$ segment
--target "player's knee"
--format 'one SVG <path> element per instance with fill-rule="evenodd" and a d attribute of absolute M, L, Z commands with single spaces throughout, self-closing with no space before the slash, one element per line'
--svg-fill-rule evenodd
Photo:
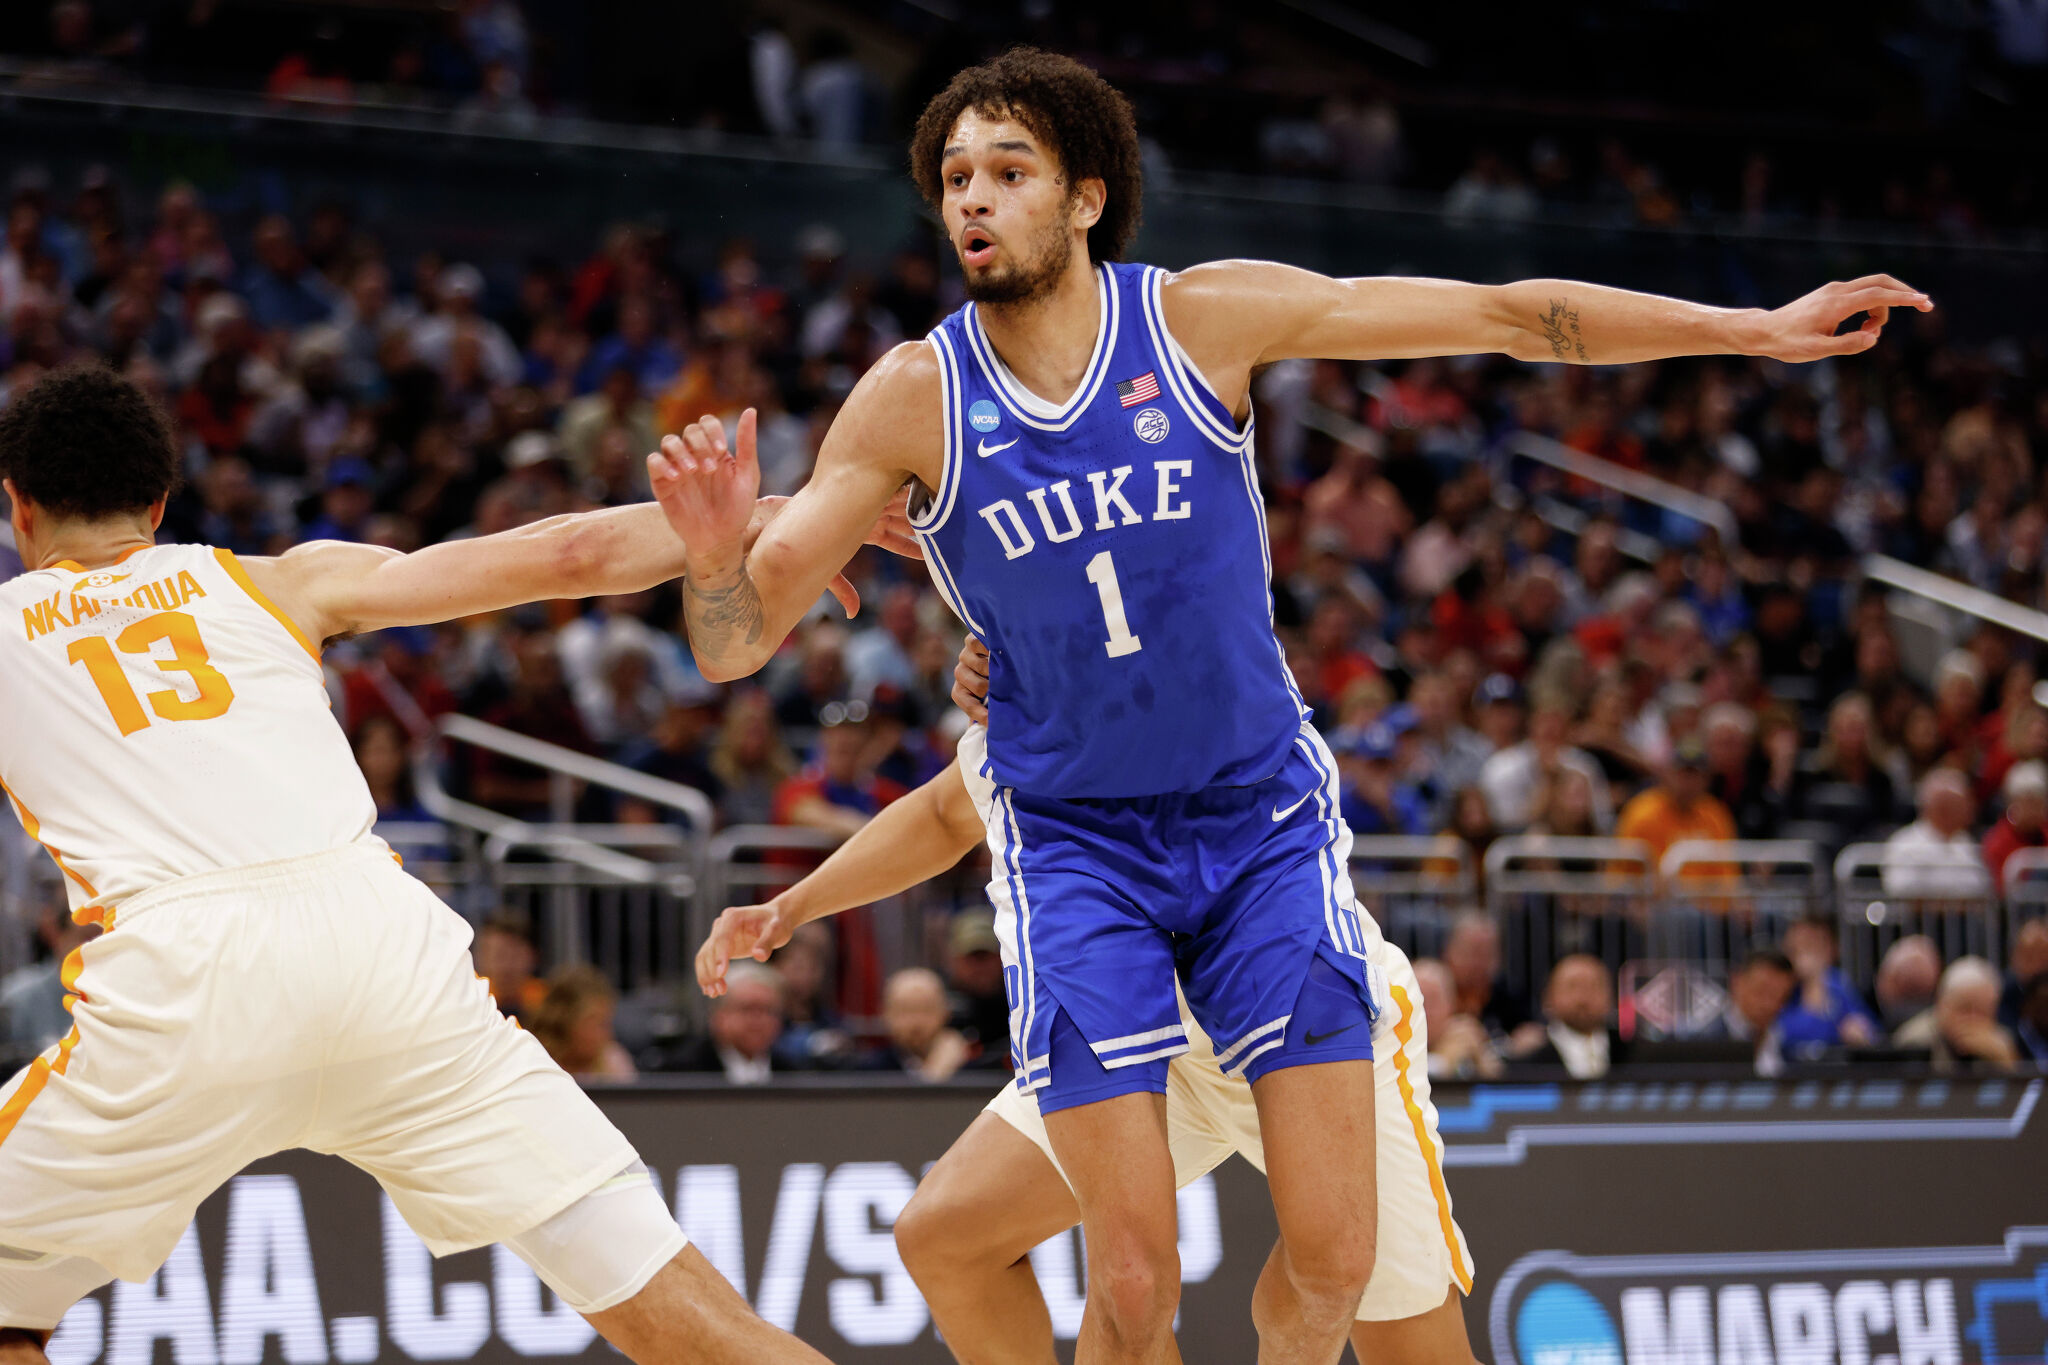
<path fill-rule="evenodd" d="M 895 1221 L 894 1236 L 899 1255 L 907 1271 L 921 1287 L 943 1272 L 945 1267 L 969 1249 L 961 1244 L 959 1213 L 950 1209 L 943 1182 L 935 1182 L 928 1178 L 916 1190 Z"/>
<path fill-rule="evenodd" d="M 1121 1339 L 1134 1342 L 1148 1341 L 1169 1330 L 1178 1303 L 1180 1282 L 1178 1253 L 1169 1243 L 1163 1251 L 1128 1241 L 1116 1247 L 1091 1254 L 1089 1269 L 1091 1287 L 1106 1317 Z"/>
<path fill-rule="evenodd" d="M 1369 1229 L 1313 1246 L 1288 1245 L 1285 1267 L 1289 1283 L 1299 1301 L 1332 1314 L 1350 1315 L 1356 1308 L 1371 1277 L 1376 1257 L 1375 1239 Z"/>

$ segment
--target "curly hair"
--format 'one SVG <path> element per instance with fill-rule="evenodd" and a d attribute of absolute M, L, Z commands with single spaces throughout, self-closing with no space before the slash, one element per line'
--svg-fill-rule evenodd
<path fill-rule="evenodd" d="M 91 521 L 142 510 L 174 491 L 179 483 L 179 454 L 170 423 L 162 408 L 136 384 L 98 363 L 83 363 L 55 369 L 16 396 L 0 415 L 0 471 L 28 501 L 60 517 Z"/>
<path fill-rule="evenodd" d="M 985 116 L 1011 118 L 1026 127 L 1054 155 L 1070 194 L 1082 179 L 1100 178 L 1106 191 L 1102 216 L 1088 231 L 1088 251 L 1092 261 L 1120 261 L 1140 225 L 1143 178 L 1133 107 L 1127 98 L 1090 69 L 1065 56 L 1021 45 L 986 63 L 963 70 L 927 104 L 917 122 L 910 146 L 911 173 L 920 193 L 936 211 L 944 198 L 940 170 L 947 139 L 960 116 L 970 109 Z"/>

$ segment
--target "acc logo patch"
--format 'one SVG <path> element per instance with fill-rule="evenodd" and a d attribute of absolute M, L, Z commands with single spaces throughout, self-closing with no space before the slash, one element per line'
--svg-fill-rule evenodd
<path fill-rule="evenodd" d="M 1170 423 L 1166 413 L 1156 408 L 1147 408 L 1135 415 L 1133 426 L 1134 432 L 1141 440 L 1155 445 L 1166 438 L 1170 430 Z"/>

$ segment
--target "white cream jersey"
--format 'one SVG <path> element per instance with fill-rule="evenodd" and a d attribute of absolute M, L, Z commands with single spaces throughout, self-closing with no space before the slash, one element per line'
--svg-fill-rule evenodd
<path fill-rule="evenodd" d="M 93 570 L 68 561 L 0 584 L 0 777 L 27 832 L 47 848 L 65 874 L 72 909 L 114 904 L 174 878 L 287 859 L 373 838 L 374 803 L 329 704 L 317 649 L 256 587 L 230 551 L 203 546 L 163 545 L 132 551 L 111 567 Z"/>

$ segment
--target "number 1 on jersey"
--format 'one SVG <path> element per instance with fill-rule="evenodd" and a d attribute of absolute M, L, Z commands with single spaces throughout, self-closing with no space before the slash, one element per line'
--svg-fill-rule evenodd
<path fill-rule="evenodd" d="M 1109 636 L 1105 644 L 1106 653 L 1112 658 L 1125 656 L 1139 651 L 1143 647 L 1140 638 L 1131 632 L 1111 552 L 1106 550 L 1099 553 L 1089 561 L 1086 570 L 1086 578 L 1098 588 Z"/>

